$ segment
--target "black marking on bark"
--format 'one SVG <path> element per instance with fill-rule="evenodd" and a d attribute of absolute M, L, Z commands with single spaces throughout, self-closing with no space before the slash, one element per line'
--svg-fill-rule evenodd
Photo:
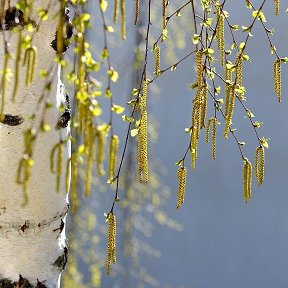
<path fill-rule="evenodd" d="M 1 114 L 0 121 L 1 123 L 9 126 L 17 126 L 23 123 L 24 121 L 24 119 L 20 116 L 18 115 L 4 114 L 2 116 Z"/>
<path fill-rule="evenodd" d="M 24 233 L 27 228 L 28 230 L 29 226 L 29 222 L 25 220 L 25 222 L 20 228 L 20 230 Z"/>
<path fill-rule="evenodd" d="M 66 111 L 62 114 L 55 127 L 56 130 L 62 129 L 67 127 L 69 122 L 71 118 L 71 111 L 69 110 L 70 111 Z"/>
<path fill-rule="evenodd" d="M 59 231 L 58 236 L 57 234 L 57 239 L 59 237 L 64 228 L 65 224 L 63 220 L 61 219 L 60 227 L 53 230 L 51 231 L 55 232 Z"/>
<path fill-rule="evenodd" d="M 28 21 L 25 22 L 23 12 L 15 7 L 9 7 L 5 12 L 4 22 L 3 25 L 0 25 L 0 31 L 11 30 L 16 27 L 21 26 L 19 27 L 23 27 L 29 24 L 32 24 L 35 28 L 37 25 L 35 21 L 28 18 Z"/>
<path fill-rule="evenodd" d="M 55 38 L 50 44 L 53 49 L 58 53 L 62 54 L 66 52 L 69 47 L 71 43 L 70 39 L 72 38 L 73 34 L 73 30 L 74 28 L 70 20 L 69 11 L 68 7 L 67 9 L 66 7 L 64 16 L 65 18 L 65 22 L 63 34 L 63 51 L 58 51 L 57 48 L 57 31 L 55 34 Z"/>
<path fill-rule="evenodd" d="M 44 284 L 42 283 L 44 282 L 40 282 L 37 278 L 37 283 L 36 288 L 46 288 L 48 287 Z"/>
<path fill-rule="evenodd" d="M 65 269 L 68 259 L 68 248 L 66 247 L 64 247 L 64 251 L 63 255 L 59 256 L 56 260 L 53 265 L 57 267 L 61 271 L 63 271 Z"/>
<path fill-rule="evenodd" d="M 29 282 L 29 281 L 21 276 L 21 273 L 19 276 L 19 279 L 16 287 L 19 288 L 33 288 L 33 287 Z"/>
<path fill-rule="evenodd" d="M 35 286 L 31 285 L 28 280 L 24 278 L 20 275 L 19 276 L 19 280 L 16 282 L 14 282 L 8 279 L 4 279 L 0 280 L 0 288 L 34 288 L 32 287 L 39 288 L 46 288 L 48 287 L 37 279 L 37 285 Z"/>
<path fill-rule="evenodd" d="M 5 206 L 1 206 L 3 207 L 0 207 L 0 216 L 5 213 L 7 208 Z"/>

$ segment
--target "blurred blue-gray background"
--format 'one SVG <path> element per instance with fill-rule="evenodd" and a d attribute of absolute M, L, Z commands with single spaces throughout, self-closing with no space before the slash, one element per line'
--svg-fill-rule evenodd
<path fill-rule="evenodd" d="M 158 176 L 156 188 L 150 187 L 151 197 L 139 202 L 136 211 L 127 211 L 127 207 L 117 206 L 118 220 L 118 264 L 112 267 L 112 277 L 106 277 L 105 272 L 106 227 L 103 213 L 109 211 L 114 195 L 104 184 L 96 181 L 91 198 L 82 201 L 82 210 L 93 212 L 97 221 L 96 228 L 99 232 L 95 241 L 95 249 L 84 245 L 84 250 L 95 253 L 95 260 L 100 268 L 99 287 L 112 288 L 143 287 L 200 288 L 288 288 L 288 188 L 287 166 L 288 162 L 287 147 L 288 140 L 287 127 L 288 123 L 287 66 L 282 64 L 282 84 L 283 100 L 279 105 L 273 91 L 273 63 L 275 56 L 270 54 L 269 43 L 259 20 L 252 32 L 253 36 L 248 43 L 246 52 L 250 57 L 251 63 L 244 62 L 244 82 L 247 97 L 246 106 L 255 114 L 255 119 L 263 123 L 259 131 L 261 137 L 270 138 L 269 148 L 266 152 L 265 179 L 263 186 L 259 189 L 254 178 L 253 185 L 252 198 L 247 205 L 242 197 L 242 168 L 243 162 L 236 143 L 230 134 L 228 141 L 223 138 L 223 125 L 218 125 L 217 142 L 217 160 L 211 160 L 211 146 L 204 143 L 204 136 L 202 132 L 196 169 L 192 172 L 187 162 L 188 172 L 185 202 L 181 209 L 176 210 L 177 194 L 177 167 L 175 163 L 183 156 L 189 142 L 188 136 L 183 130 L 190 125 L 192 102 L 195 92 L 189 89 L 189 84 L 195 81 L 194 58 L 190 57 L 174 71 L 165 73 L 149 87 L 149 113 L 154 124 L 150 131 L 157 140 L 149 143 L 151 163 L 153 170 Z M 114 101 L 128 108 L 125 103 L 129 98 L 137 78 L 131 68 L 134 62 L 137 31 L 133 24 L 134 3 L 130 1 L 127 5 L 127 22 L 128 40 L 122 44 L 117 30 L 111 41 L 111 56 L 113 65 L 119 73 L 119 83 L 113 86 Z M 170 66 L 169 53 L 175 53 L 180 59 L 192 50 L 193 46 L 189 35 L 193 34 L 193 21 L 190 7 L 182 11 L 183 23 L 179 22 L 181 17 L 174 19 L 176 27 L 169 35 L 176 38 L 187 29 L 188 34 L 183 45 L 164 49 L 165 43 L 161 44 L 162 57 L 161 62 L 162 68 Z M 287 15 L 281 2 L 281 16 L 274 16 L 274 1 L 267 1 L 264 11 L 268 28 L 276 28 L 272 40 L 280 56 L 287 56 Z M 252 163 L 258 142 L 253 130 L 241 106 L 237 103 L 233 120 L 233 128 L 237 128 L 236 134 L 240 141 L 246 142 L 243 150 Z M 245 8 L 245 1 L 226 1 L 225 10 L 229 11 L 231 24 L 237 24 L 247 26 L 252 22 L 252 11 Z M 82 282 L 86 284 L 93 271 L 80 259 L 79 269 L 83 272 Z M 160 214 L 152 207 L 153 193 L 161 195 L 158 200 L 164 199 Z M 127 224 L 126 219 L 130 214 L 137 218 L 133 223 L 134 229 L 129 230 L 129 240 L 125 239 Z M 95 17 L 95 27 L 101 27 L 97 4 L 91 2 L 91 8 Z M 117 134 L 124 135 L 128 124 L 123 122 L 120 116 L 114 120 L 119 122 Z M 133 156 L 130 164 L 126 162 L 123 173 L 132 174 L 135 168 Z M 154 64 L 150 45 L 148 68 L 153 79 Z M 98 32 L 99 38 L 95 39 L 96 46 L 95 51 L 102 48 L 101 32 Z M 152 22 L 153 36 L 155 40 L 161 28 Z M 236 35 L 239 42 L 244 41 L 246 34 L 238 31 Z M 226 30 L 226 49 L 232 44 L 228 30 Z M 136 256 L 130 251 L 131 260 L 127 255 L 127 245 L 132 245 Z M 127 190 L 123 183 L 119 199 L 123 199 Z M 185 1 L 171 1 L 171 6 L 178 7 Z M 128 179 L 130 192 L 137 181 Z M 210 98 L 209 117 L 213 117 L 213 105 Z M 128 147 L 132 152 L 136 149 L 132 139 Z M 147 9 L 147 0 L 140 4 L 142 11 Z M 263 1 L 253 1 L 257 8 Z M 123 150 L 124 137 L 122 135 L 121 142 Z M 142 18 L 146 29 L 146 17 Z M 219 114 L 219 122 L 225 123 Z M 94 287 L 92 283 L 84 287 Z M 162 218 L 169 219 L 167 224 Z M 75 250 L 80 249 L 76 244 Z"/>

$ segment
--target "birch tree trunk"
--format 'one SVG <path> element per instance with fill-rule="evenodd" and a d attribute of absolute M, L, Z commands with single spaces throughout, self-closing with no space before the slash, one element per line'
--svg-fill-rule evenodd
<path fill-rule="evenodd" d="M 14 104 L 12 98 L 15 75 L 6 86 L 4 113 L 7 121 L 0 122 L 0 287 L 59 287 L 60 274 L 65 266 L 67 258 L 67 251 L 63 226 L 68 208 L 64 177 L 61 175 L 60 192 L 56 193 L 56 176 L 50 172 L 50 155 L 52 147 L 62 139 L 66 139 L 69 127 L 58 130 L 54 128 L 61 115 L 58 108 L 65 99 L 60 78 L 60 69 L 54 61 L 55 53 L 50 44 L 54 39 L 59 17 L 53 17 L 59 13 L 60 1 L 36 0 L 33 6 L 33 12 L 30 17 L 36 24 L 40 23 L 37 7 L 47 8 L 50 1 L 49 18 L 40 25 L 40 30 L 35 34 L 32 44 L 36 46 L 38 52 L 35 69 L 35 76 L 31 85 L 26 86 L 25 82 L 26 72 L 26 67 L 22 66 L 24 53 L 22 53 L 19 70 L 19 88 Z M 27 204 L 23 206 L 24 199 L 22 187 L 16 183 L 17 169 L 24 152 L 24 141 L 23 132 L 32 127 L 37 130 L 41 121 L 51 127 L 51 131 L 38 133 L 33 150 L 33 158 L 34 162 L 27 190 L 28 198 Z M 9 43 L 8 50 L 12 57 L 9 61 L 9 68 L 15 73 L 14 65 L 18 39 L 18 33 L 7 31 L 1 31 L 0 52 L 0 69 L 3 69 L 5 54 L 5 40 Z M 53 66 L 51 71 L 55 71 L 50 93 L 39 105 L 38 101 L 43 93 L 45 80 L 39 76 L 40 69 L 48 69 Z M 70 155 L 70 145 L 68 141 L 63 144 L 63 168 Z M 43 113 L 44 106 L 49 102 L 54 105 Z M 30 116 L 36 112 L 35 119 L 31 121 Z M 11 6 L 15 6 L 17 1 L 11 1 Z M 25 286 L 28 280 L 32 286 Z M 8 119 L 17 120 L 9 123 Z"/>

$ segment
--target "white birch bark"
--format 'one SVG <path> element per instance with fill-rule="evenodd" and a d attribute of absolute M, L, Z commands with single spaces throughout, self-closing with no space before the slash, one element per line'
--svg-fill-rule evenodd
<path fill-rule="evenodd" d="M 60 87 L 61 83 L 60 79 L 59 68 L 56 67 L 57 74 L 54 78 L 49 100 L 54 106 L 47 111 L 45 122 L 53 128 L 50 132 L 40 133 L 36 141 L 33 153 L 34 164 L 31 178 L 28 188 L 28 204 L 22 208 L 24 198 L 21 185 L 16 184 L 16 177 L 19 161 L 23 155 L 24 148 L 23 141 L 23 131 L 31 126 L 31 122 L 28 118 L 36 110 L 37 116 L 34 122 L 34 127 L 38 127 L 41 119 L 42 103 L 37 109 L 37 102 L 42 93 L 45 81 L 39 77 L 39 69 L 48 69 L 54 60 L 55 52 L 49 45 L 54 38 L 59 17 L 52 17 L 59 9 L 59 0 L 52 0 L 52 7 L 49 11 L 49 20 L 44 22 L 40 27 L 40 31 L 34 37 L 33 44 L 37 47 L 38 53 L 36 64 L 34 82 L 29 86 L 25 85 L 26 68 L 20 65 L 19 88 L 15 103 L 12 103 L 12 93 L 14 84 L 13 77 L 7 87 L 4 114 L 20 115 L 25 120 L 20 126 L 10 126 L 0 123 L 0 279 L 7 279 L 18 282 L 19 274 L 30 282 L 33 286 L 37 286 L 37 279 L 50 288 L 59 287 L 59 283 L 61 268 L 54 265 L 56 260 L 64 254 L 65 239 L 64 230 L 59 238 L 59 227 L 67 212 L 67 199 L 65 189 L 65 180 L 62 176 L 60 192 L 56 193 L 56 176 L 50 172 L 50 155 L 52 147 L 59 142 L 61 132 L 63 140 L 67 136 L 68 128 L 56 130 L 54 128 L 61 114 L 58 109 L 59 104 L 64 99 Z M 10 44 L 9 52 L 15 56 L 18 33 L 5 32 L 6 38 Z M 38 24 L 37 7 L 47 7 L 49 0 L 35 0 L 34 5 L 34 12 L 31 17 Z M 66 161 L 71 153 L 69 143 L 64 146 L 62 175 L 64 176 Z M 3 41 L 0 41 L 0 70 L 3 66 L 4 52 Z M 10 60 L 9 68 L 14 69 L 14 60 Z M 17 1 L 11 1 L 12 6 Z"/>

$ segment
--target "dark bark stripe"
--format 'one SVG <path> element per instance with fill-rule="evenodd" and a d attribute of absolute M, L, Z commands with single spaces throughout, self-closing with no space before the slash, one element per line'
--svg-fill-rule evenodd
<path fill-rule="evenodd" d="M 61 116 L 56 125 L 55 128 L 57 130 L 64 128 L 66 128 L 67 127 L 69 122 L 71 118 L 71 112 L 69 111 L 65 111 Z"/>
<path fill-rule="evenodd" d="M 0 31 L 12 30 L 13 28 L 18 26 L 23 27 L 29 24 L 32 24 L 35 28 L 37 25 L 35 21 L 28 18 L 28 21 L 25 22 L 23 12 L 15 7 L 10 7 L 12 8 L 7 9 L 5 13 L 5 20 L 3 24 L 4 25 L 0 25 Z"/>
<path fill-rule="evenodd" d="M 3 114 L 1 118 L 0 116 L 0 121 L 3 125 L 4 124 L 11 126 L 17 126 L 23 123 L 24 119 L 20 116 L 18 115 L 4 114 L 4 116 Z"/>

